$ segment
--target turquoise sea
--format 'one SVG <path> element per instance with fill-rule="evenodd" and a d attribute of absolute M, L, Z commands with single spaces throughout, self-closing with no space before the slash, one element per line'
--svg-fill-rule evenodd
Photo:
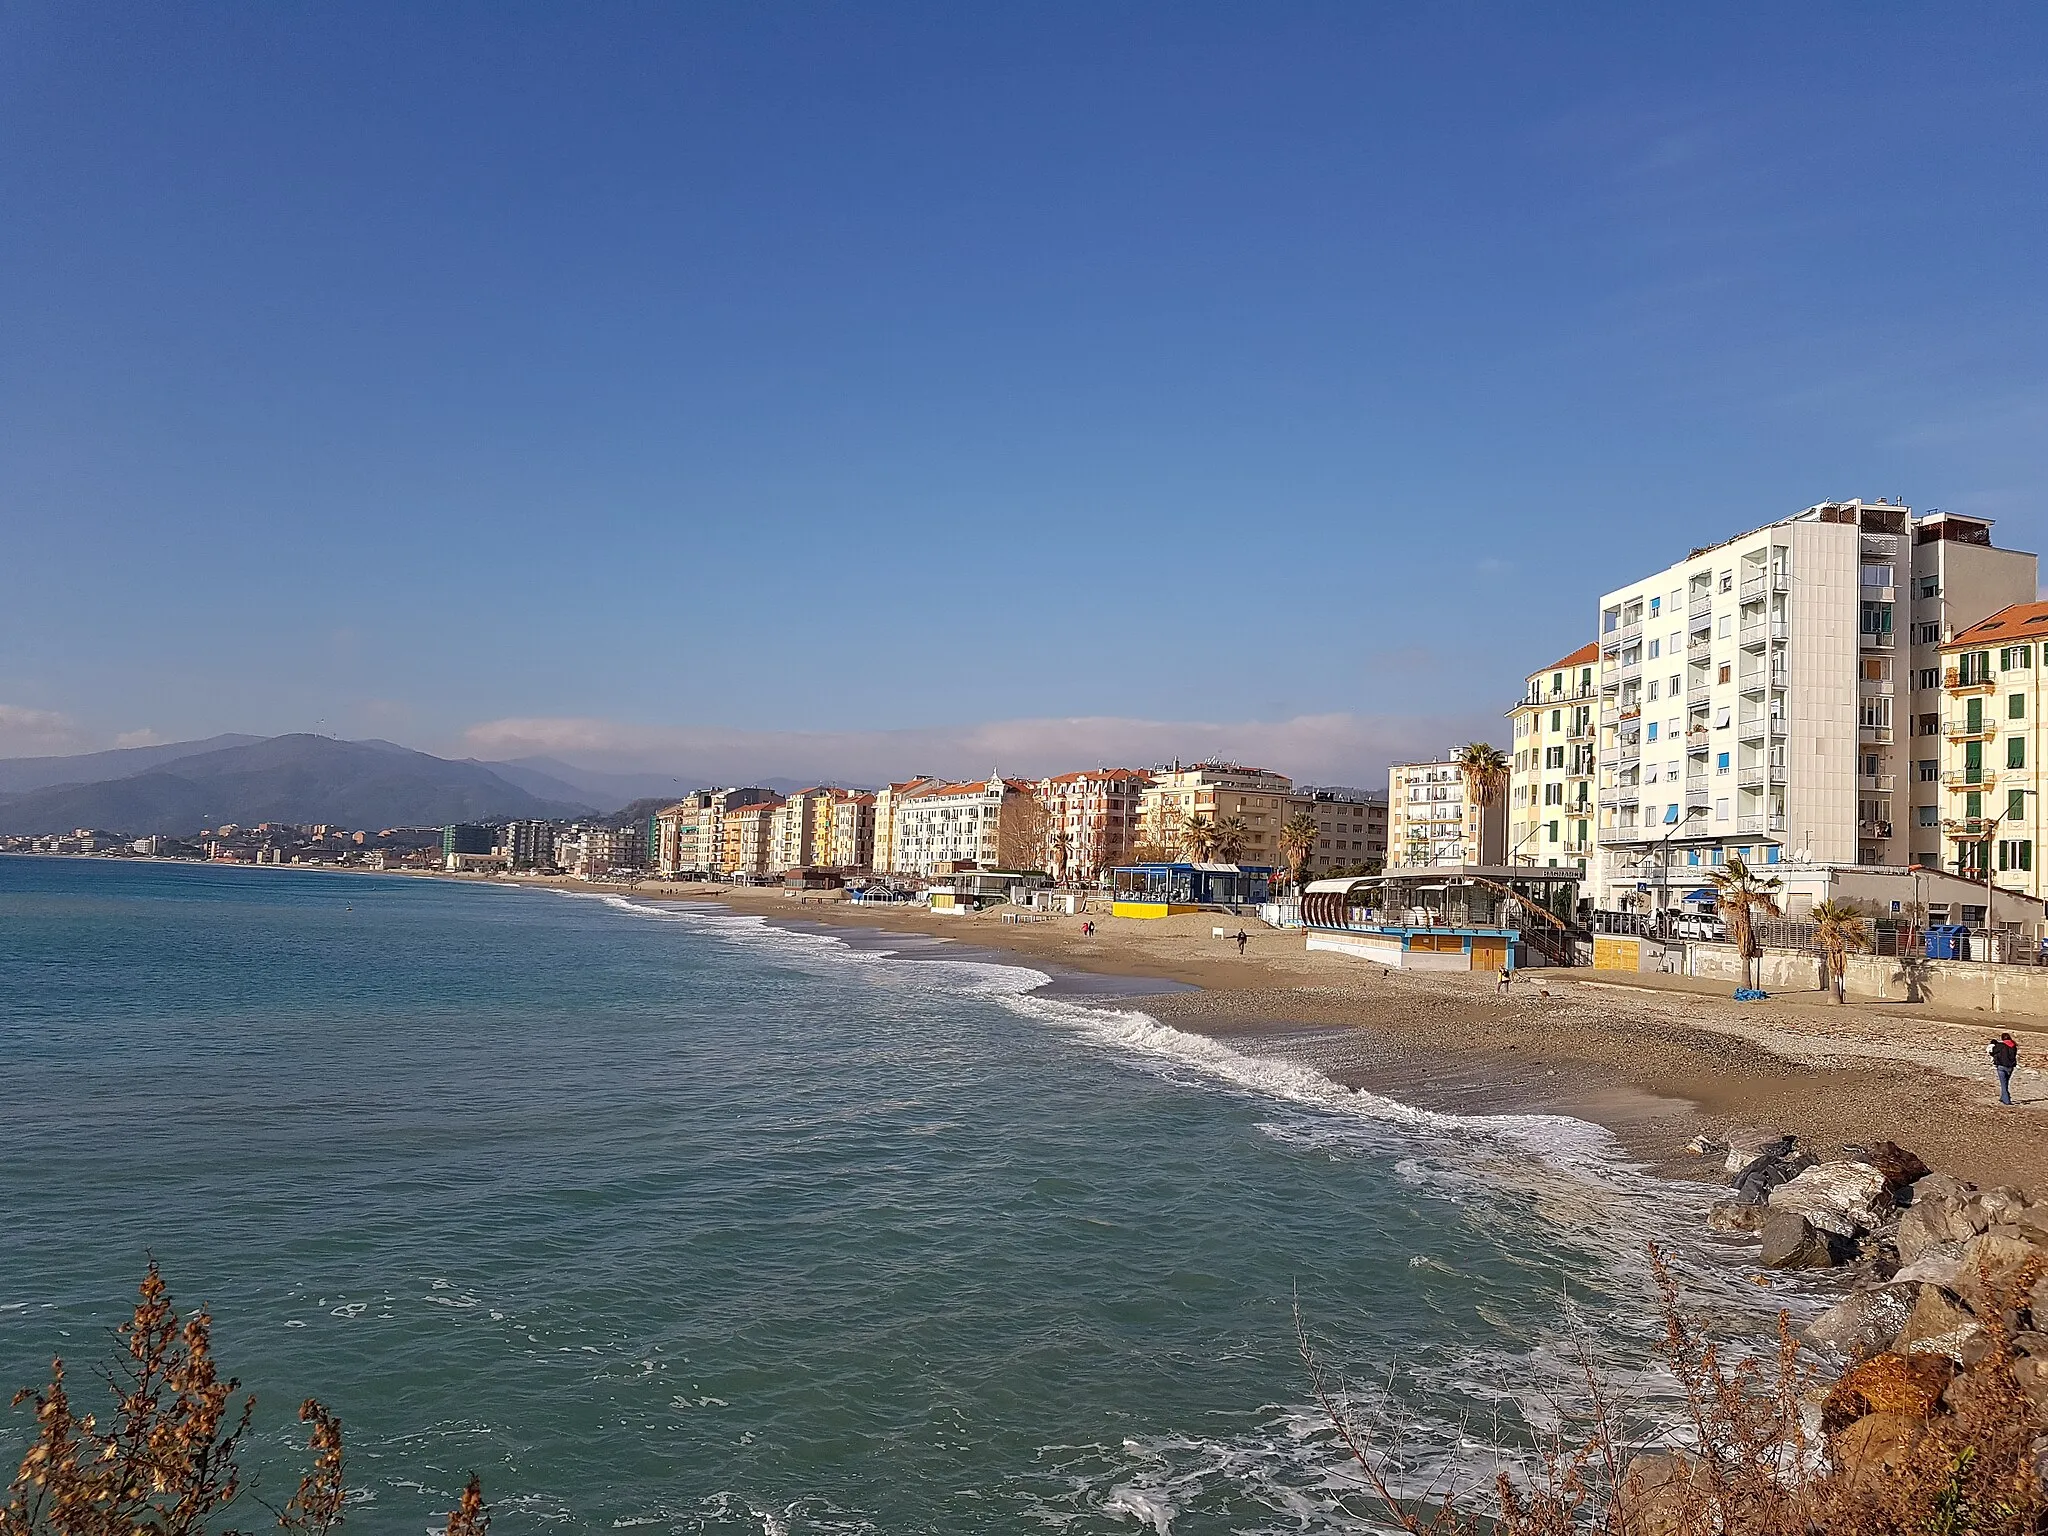
<path fill-rule="evenodd" d="M 213 1309 L 222 1359 L 258 1392 L 264 1493 L 286 1496 L 298 1400 L 318 1394 L 347 1424 L 353 1529 L 424 1532 L 476 1470 L 502 1536 L 536 1531 L 1289 1533 L 1365 1529 L 1342 1512 L 1355 1482 L 1309 1398 L 1294 1340 L 1294 1296 L 1335 1362 L 1373 1389 L 1367 1408 L 1416 1482 L 1456 1468 L 1474 1480 L 1544 1422 L 1578 1340 L 1624 1367 L 1645 1357 L 1644 1238 L 1676 1243 L 1695 1293 L 1734 1315 L 1755 1307 L 1734 1267 L 1693 1234 L 1704 1193 L 1628 1168 L 1598 1129 L 1555 1117 L 1462 1118 L 1421 1112 L 1157 1023 L 1093 982 L 990 963 L 928 941 L 851 942 L 701 907 L 388 877 L 96 860 L 0 859 L 0 1385 L 38 1382 L 57 1351 L 79 1368 L 100 1356 L 150 1253 L 182 1302 Z"/>

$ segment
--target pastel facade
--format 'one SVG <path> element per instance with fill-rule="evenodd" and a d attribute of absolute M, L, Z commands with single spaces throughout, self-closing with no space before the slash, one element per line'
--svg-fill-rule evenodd
<path fill-rule="evenodd" d="M 1140 794 L 1140 842 L 1180 854 L 1187 852 L 1182 830 L 1197 815 L 1215 821 L 1236 817 L 1245 825 L 1245 841 L 1235 854 L 1244 863 L 1272 867 L 1284 864 L 1279 847 L 1279 831 L 1293 810 L 1294 784 L 1287 776 L 1262 769 L 1228 764 L 1208 763 L 1157 772 Z"/>
<path fill-rule="evenodd" d="M 903 803 L 935 787 L 940 781 L 927 776 L 920 776 L 905 781 L 889 783 L 876 793 L 875 821 L 871 867 L 878 873 L 889 874 L 902 872 L 896 860 L 898 814 Z"/>
<path fill-rule="evenodd" d="M 1094 883 L 1129 858 L 1139 832 L 1144 791 L 1152 782 L 1152 775 L 1142 770 L 1120 768 L 1073 772 L 1045 779 L 1038 790 L 1046 811 L 1046 867 L 1061 881 Z"/>
<path fill-rule="evenodd" d="M 1341 871 L 1383 868 L 1387 859 L 1389 808 L 1385 792 L 1342 788 L 1302 788 L 1289 800 L 1288 817 L 1305 813 L 1316 822 L 1318 837 L 1303 867 L 1304 880 L 1314 880 Z"/>
<path fill-rule="evenodd" d="M 1454 760 L 1444 759 L 1393 765 L 1389 774 L 1388 870 L 1425 867 L 1503 864 L 1508 810 L 1504 799 L 1483 807 L 1470 795 L 1465 775 Z"/>
<path fill-rule="evenodd" d="M 1521 700 L 1510 710 L 1512 751 L 1508 806 L 1506 864 L 1588 869 L 1594 848 L 1597 716 L 1600 693 L 1596 678 L 1599 646 L 1592 642 L 1528 676 Z"/>
<path fill-rule="evenodd" d="M 873 867 L 876 820 L 877 795 L 869 793 L 848 793 L 832 803 L 828 865 L 838 870 L 864 870 Z"/>
<path fill-rule="evenodd" d="M 752 879 L 765 878 L 772 872 L 776 815 L 783 803 L 779 798 L 726 810 L 721 819 L 720 832 L 722 843 L 719 871 L 725 876 Z"/>
<path fill-rule="evenodd" d="M 1977 881 L 1989 874 L 1996 885 L 2040 897 L 2048 893 L 2042 853 L 2048 848 L 2048 814 L 2044 814 L 2042 755 L 2048 748 L 2042 713 L 2048 699 L 2048 603 L 2036 601 L 2004 608 L 1939 645 L 1943 679 L 1941 788 L 1946 802 L 1941 820 L 1946 854 L 1938 866 Z"/>

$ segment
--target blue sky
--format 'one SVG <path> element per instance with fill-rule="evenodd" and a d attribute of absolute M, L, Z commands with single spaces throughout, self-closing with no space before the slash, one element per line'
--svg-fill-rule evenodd
<path fill-rule="evenodd" d="M 2040 547 L 2048 453 L 2048 11 L 2023 7 L 532 5 L 0 6 L 0 753 L 312 727 L 491 757 L 545 751 L 590 764 L 859 777 L 1230 751 L 1318 779 L 1370 780 L 1389 757 L 1492 732 L 1523 675 L 1590 636 L 1595 593 L 1689 548 L 1832 496 L 1884 496 L 1997 516 L 2002 543 Z"/>

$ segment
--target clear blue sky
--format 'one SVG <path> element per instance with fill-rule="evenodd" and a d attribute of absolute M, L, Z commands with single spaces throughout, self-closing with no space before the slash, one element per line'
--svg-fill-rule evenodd
<path fill-rule="evenodd" d="M 2002 542 L 2040 547 L 2048 456 L 2048 10 L 2019 6 L 712 5 L 112 5 L 0 3 L 0 751 L 316 726 L 443 750 L 652 761 L 716 735 L 737 753 L 900 729 L 911 751 L 983 751 L 982 723 L 1090 716 L 1061 749 L 1140 750 L 1123 721 L 1188 722 L 1188 743 L 1320 740 L 1300 772 L 1362 778 L 1393 753 L 1492 728 L 1523 674 L 1590 636 L 1594 594 L 1689 547 L 1837 495 L 1885 496 L 1997 516 Z"/>

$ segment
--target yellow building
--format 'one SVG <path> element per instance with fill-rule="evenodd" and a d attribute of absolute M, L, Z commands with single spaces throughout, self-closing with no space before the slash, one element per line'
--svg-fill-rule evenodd
<path fill-rule="evenodd" d="M 1508 713 L 1513 724 L 1505 863 L 1586 869 L 1593 850 L 1597 812 L 1595 794 L 1597 715 L 1600 693 L 1595 674 L 1600 653 L 1597 642 L 1591 642 L 1528 677 L 1522 698 Z"/>
<path fill-rule="evenodd" d="M 2044 815 L 2042 759 L 2048 740 L 2043 730 L 2044 674 L 2048 674 L 2048 602 L 2009 605 L 1939 645 L 1943 686 L 1941 770 L 1945 867 L 1968 878 L 1983 879 L 1988 869 L 1999 886 L 2039 898 L 2048 895 L 2039 856 L 2048 833 L 2048 815 Z"/>
<path fill-rule="evenodd" d="M 1139 804 L 1140 842 L 1186 857 L 1188 850 L 1186 828 L 1198 816 L 1217 824 L 1236 817 L 1244 826 L 1243 844 L 1234 851 L 1234 862 L 1275 867 L 1285 866 L 1279 845 L 1280 828 L 1297 807 L 1291 778 L 1271 771 L 1228 764 L 1208 763 L 1156 772 L 1153 782 L 1141 792 Z"/>
<path fill-rule="evenodd" d="M 899 811 L 905 801 L 926 792 L 941 782 L 928 776 L 920 776 L 906 781 L 889 783 L 876 793 L 872 847 L 872 869 L 878 873 L 886 874 L 899 872 L 897 857 L 897 832 Z"/>

